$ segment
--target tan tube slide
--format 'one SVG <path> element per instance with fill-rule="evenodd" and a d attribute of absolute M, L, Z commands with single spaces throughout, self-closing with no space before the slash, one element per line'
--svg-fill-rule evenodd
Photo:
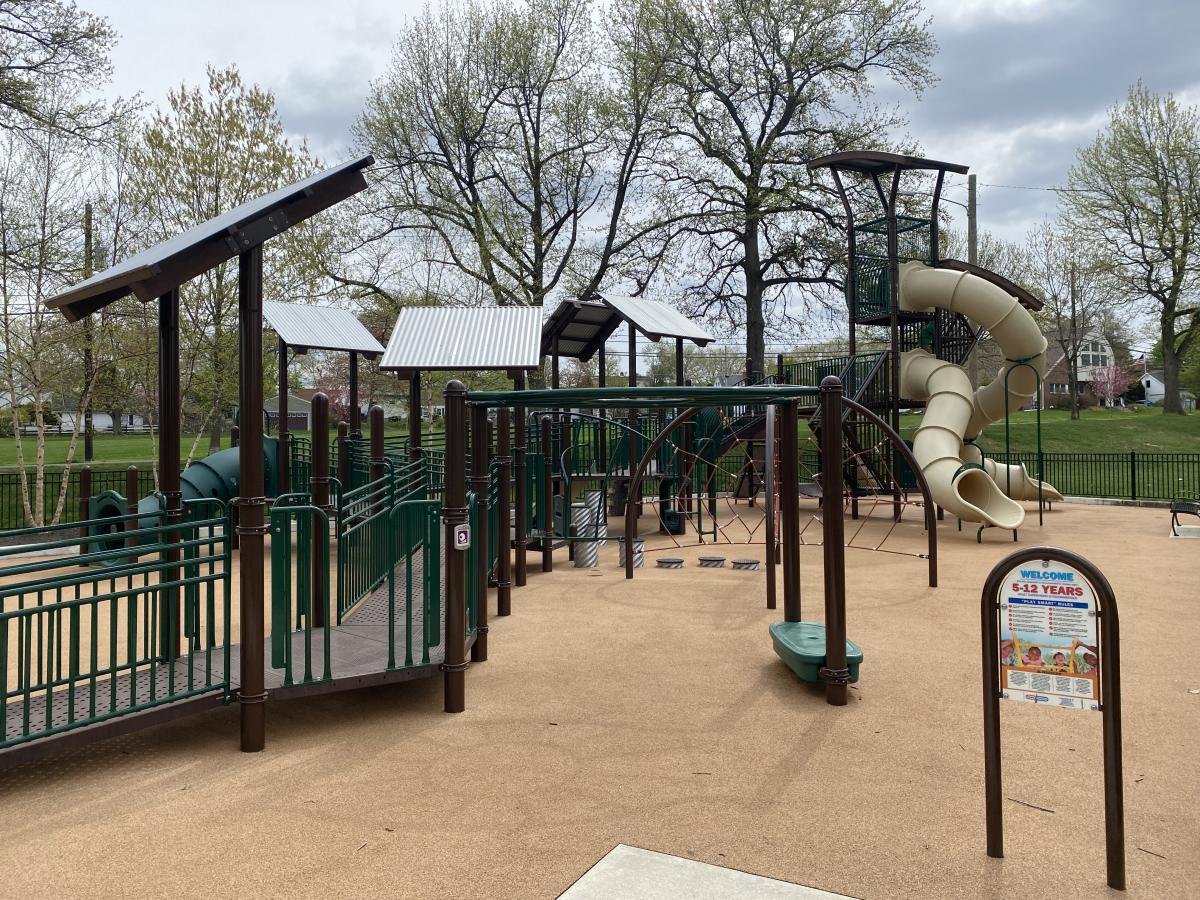
<path fill-rule="evenodd" d="M 1015 529 L 1023 523 L 1025 509 L 1004 493 L 1010 482 L 1013 499 L 1037 499 L 1038 482 L 1021 466 L 1008 467 L 983 458 L 977 447 L 962 442 L 975 438 L 986 424 L 1004 418 L 1007 375 L 1007 411 L 1019 410 L 1034 398 L 1046 364 L 1046 342 L 1032 317 L 1009 292 L 972 274 L 910 262 L 900 266 L 899 305 L 904 310 L 918 312 L 939 308 L 966 316 L 988 331 L 1004 353 L 1007 360 L 992 383 L 974 392 L 963 369 L 919 349 L 901 354 L 901 397 L 929 402 L 914 439 L 914 453 L 937 503 L 964 520 Z M 1043 482 L 1043 499 L 1060 500 L 1062 495 Z"/>

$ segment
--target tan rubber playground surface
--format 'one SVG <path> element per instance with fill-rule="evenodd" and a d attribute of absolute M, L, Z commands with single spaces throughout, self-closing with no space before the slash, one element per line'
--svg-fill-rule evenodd
<path fill-rule="evenodd" d="M 782 614 L 764 609 L 764 574 L 696 568 L 698 555 L 761 556 L 763 547 L 684 548 L 684 571 L 641 570 L 627 583 L 610 547 L 596 576 L 570 567 L 560 550 L 553 575 L 542 575 L 532 554 L 529 585 L 513 591 L 513 616 L 491 621 L 491 659 L 467 672 L 467 712 L 442 714 L 440 679 L 268 705 L 268 750 L 252 755 L 237 752 L 237 710 L 228 708 L 0 774 L 0 897 L 554 897 L 619 842 L 863 897 L 1087 898 L 1105 896 L 1099 715 L 1004 703 L 1006 860 L 985 857 L 979 659 L 979 590 L 988 568 L 1015 545 L 991 531 L 981 546 L 949 520 L 941 527 L 941 587 L 927 588 L 925 561 L 906 554 L 925 545 L 913 511 L 880 552 L 848 550 L 848 633 L 865 650 L 862 677 L 847 708 L 826 707 L 822 694 L 799 683 L 772 653 L 766 625 Z M 1200 692 L 1200 601 L 1200 540 L 1170 540 L 1164 511 L 1066 504 L 1056 507 L 1043 529 L 1025 527 L 1018 547 L 1047 542 L 1080 551 L 1102 566 L 1117 591 L 1122 625 L 1128 897 L 1200 897 Z M 803 549 L 804 617 L 821 618 L 820 547 Z M 873 521 L 855 541 L 867 546 L 886 529 Z"/>

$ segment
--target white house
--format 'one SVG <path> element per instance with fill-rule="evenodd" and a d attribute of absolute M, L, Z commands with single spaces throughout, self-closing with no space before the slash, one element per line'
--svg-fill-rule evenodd
<path fill-rule="evenodd" d="M 135 413 L 119 413 L 118 418 L 118 431 L 123 433 L 146 431 L 146 421 L 144 417 Z M 114 419 L 112 413 L 93 409 L 92 416 L 93 429 L 95 433 L 114 433 Z M 55 412 L 61 422 L 57 429 L 68 434 L 73 431 L 77 417 L 81 415 L 77 410 L 60 410 Z"/>
<path fill-rule="evenodd" d="M 1151 370 L 1145 369 L 1140 376 L 1141 383 L 1145 390 L 1145 398 L 1148 403 L 1161 403 L 1165 397 L 1166 393 L 1163 369 Z M 1182 406 L 1186 409 L 1196 409 L 1196 398 L 1189 392 L 1181 391 Z"/>

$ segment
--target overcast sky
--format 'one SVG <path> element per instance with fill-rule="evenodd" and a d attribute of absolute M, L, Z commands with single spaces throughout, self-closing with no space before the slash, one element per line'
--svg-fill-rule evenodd
<path fill-rule="evenodd" d="M 1130 83 L 1142 77 L 1155 92 L 1172 91 L 1192 102 L 1200 102 L 1200 67 L 1194 42 L 1200 33 L 1200 3 L 1189 0 L 925 0 L 941 50 L 933 64 L 940 82 L 919 101 L 892 89 L 884 92 L 908 113 L 911 134 L 930 156 L 969 164 L 982 184 L 1042 188 L 1063 184 L 1078 144 L 1090 140 L 1102 125 L 1107 107 L 1121 98 Z M 238 3 L 147 0 L 81 0 L 82 6 L 107 17 L 121 35 L 114 57 L 113 93 L 140 94 L 157 104 L 175 84 L 201 82 L 206 64 L 237 63 L 246 78 L 272 90 L 289 133 L 306 136 L 312 148 L 330 162 L 342 157 L 349 142 L 348 128 L 360 110 L 370 81 L 385 72 L 393 37 L 406 19 L 421 9 L 418 0 L 242 0 Z M 1015 239 L 1054 208 L 1055 194 L 1046 191 L 980 186 L 980 226 Z M 949 189 L 948 198 L 965 203 L 965 185 Z"/>
<path fill-rule="evenodd" d="M 1104 124 L 1106 111 L 1140 77 L 1156 92 L 1172 92 L 1189 103 L 1200 103 L 1200 67 L 1195 42 L 1200 32 L 1200 0 L 925 0 L 940 51 L 933 64 L 939 82 L 918 101 L 891 86 L 883 89 L 883 98 L 900 104 L 910 120 L 908 132 L 931 157 L 968 164 L 979 177 L 979 226 L 1016 241 L 1043 217 L 1054 215 L 1055 193 L 1042 189 L 1064 184 L 1078 145 L 1090 141 Z M 344 157 L 350 141 L 349 127 L 360 111 L 370 82 L 386 72 L 393 38 L 407 17 L 420 12 L 420 0 L 257 0 L 190 2 L 179 0 L 80 0 L 80 6 L 107 17 L 121 36 L 114 54 L 113 94 L 139 93 L 156 105 L 178 83 L 200 84 L 207 64 L 237 64 L 246 79 L 273 90 L 285 127 L 330 163 Z M 946 198 L 966 203 L 965 178 L 955 176 Z M 962 207 L 948 207 L 962 222 Z"/>

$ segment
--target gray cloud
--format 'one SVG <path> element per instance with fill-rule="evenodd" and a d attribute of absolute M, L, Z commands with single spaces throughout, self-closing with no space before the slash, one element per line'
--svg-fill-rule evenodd
<path fill-rule="evenodd" d="M 1104 124 L 1106 110 L 1123 98 L 1129 85 L 1141 77 L 1154 91 L 1182 93 L 1200 87 L 1200 71 L 1194 63 L 1194 38 L 1200 30 L 1200 4 L 1155 0 L 1092 0 L 1086 3 L 1028 2 L 933 4 L 934 30 L 941 48 L 933 66 L 941 81 L 917 102 L 889 86 L 881 91 L 882 96 L 900 104 L 910 115 L 909 131 L 930 155 L 968 164 L 983 183 L 1044 187 L 1064 185 L 1078 146 L 1091 140 Z M 1056 195 L 1050 192 L 980 187 L 980 225 L 1011 239 L 1018 239 L 1038 220 L 1055 212 Z M 948 197 L 964 202 L 966 191 L 952 188 Z"/>

